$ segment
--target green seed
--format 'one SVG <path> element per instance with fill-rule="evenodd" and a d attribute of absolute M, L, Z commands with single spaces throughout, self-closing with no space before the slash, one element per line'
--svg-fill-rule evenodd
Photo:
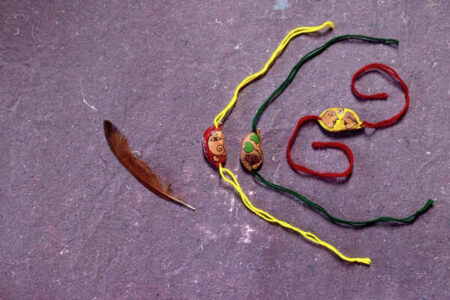
<path fill-rule="evenodd" d="M 245 142 L 244 151 L 247 153 L 251 153 L 254 149 L 253 145 L 251 145 L 253 144 L 249 142 Z"/>
<path fill-rule="evenodd" d="M 257 144 L 260 142 L 260 139 L 258 135 L 254 134 L 251 136 L 250 135 L 250 140 L 251 140 Z"/>

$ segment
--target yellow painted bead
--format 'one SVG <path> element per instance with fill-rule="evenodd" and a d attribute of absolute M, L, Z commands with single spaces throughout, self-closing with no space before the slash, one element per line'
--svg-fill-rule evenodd
<path fill-rule="evenodd" d="M 326 130 L 332 132 L 346 131 L 351 130 L 355 130 L 360 129 L 364 127 L 357 114 L 353 110 L 346 108 L 329 108 L 323 112 L 320 116 L 319 122 L 322 127 Z"/>

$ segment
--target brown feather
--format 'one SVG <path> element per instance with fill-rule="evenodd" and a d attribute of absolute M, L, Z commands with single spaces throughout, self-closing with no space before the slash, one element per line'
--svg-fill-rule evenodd
<path fill-rule="evenodd" d="M 122 165 L 141 183 L 148 189 L 159 196 L 165 199 L 170 200 L 194 210 L 196 209 L 173 196 L 170 191 L 170 183 L 167 187 L 163 187 L 160 177 L 154 173 L 146 163 L 134 156 L 128 144 L 126 137 L 120 132 L 118 128 L 109 121 L 105 119 L 104 126 L 105 136 L 113 153 Z"/>

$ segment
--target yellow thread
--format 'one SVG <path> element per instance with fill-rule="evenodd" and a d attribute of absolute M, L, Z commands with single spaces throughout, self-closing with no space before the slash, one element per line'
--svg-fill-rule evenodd
<path fill-rule="evenodd" d="M 363 264 L 370 265 L 371 261 L 370 258 L 351 258 L 346 256 L 342 254 L 333 246 L 321 240 L 312 233 L 303 231 L 302 230 L 274 217 L 268 213 L 254 206 L 247 197 L 242 190 L 237 180 L 232 172 L 228 169 L 224 168 L 220 165 L 219 170 L 222 178 L 226 181 L 231 184 L 240 195 L 243 202 L 248 209 L 260 217 L 268 222 L 273 223 L 279 224 L 279 225 L 297 232 L 302 235 L 305 239 L 322 246 L 328 249 L 343 260 L 350 262 L 354 262 Z M 226 177 L 227 174 L 230 178 Z"/>
<path fill-rule="evenodd" d="M 265 75 L 265 74 L 274 62 L 281 54 L 284 50 L 288 43 L 294 38 L 299 35 L 306 33 L 310 33 L 318 31 L 327 26 L 329 26 L 332 30 L 334 27 L 334 22 L 328 21 L 319 26 L 313 27 L 300 27 L 292 30 L 282 41 L 263 68 L 258 72 L 251 75 L 246 78 L 240 83 L 236 89 L 232 98 L 226 107 L 215 117 L 214 122 L 215 127 L 218 128 L 219 125 L 226 116 L 227 114 L 232 108 L 236 102 L 240 90 L 248 84 L 261 76 Z"/>
<path fill-rule="evenodd" d="M 363 264 L 370 265 L 371 261 L 370 258 L 350 258 L 342 254 L 333 246 L 321 240 L 312 233 L 303 231 L 302 230 L 274 217 L 268 213 L 254 206 L 243 192 L 238 182 L 233 173 L 230 170 L 223 168 L 220 164 L 219 169 L 221 176 L 224 180 L 232 185 L 239 194 L 245 206 L 251 211 L 261 218 L 271 223 L 275 223 L 281 226 L 292 230 L 302 235 L 305 239 L 322 246 L 328 249 L 343 260 L 350 262 L 355 262 Z M 334 22 L 328 21 L 319 26 L 315 27 L 300 27 L 293 30 L 284 38 L 262 70 L 247 77 L 239 84 L 234 93 L 233 97 L 225 108 L 215 117 L 214 122 L 215 127 L 217 128 L 235 104 L 238 95 L 241 89 L 251 82 L 265 74 L 275 61 L 281 54 L 289 42 L 295 37 L 302 34 L 316 32 L 327 26 L 329 26 L 332 30 L 334 27 Z"/>

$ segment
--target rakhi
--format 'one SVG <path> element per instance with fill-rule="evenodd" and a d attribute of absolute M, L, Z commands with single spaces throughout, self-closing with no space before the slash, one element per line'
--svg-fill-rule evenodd
<path fill-rule="evenodd" d="M 203 151 L 206 158 L 212 165 L 219 169 L 222 179 L 231 184 L 239 194 L 245 206 L 252 212 L 268 222 L 279 225 L 285 228 L 290 229 L 298 233 L 305 239 L 326 248 L 344 261 L 353 262 L 370 265 L 371 261 L 370 258 L 356 258 L 348 257 L 342 254 L 333 246 L 323 241 L 312 233 L 304 231 L 284 221 L 278 219 L 267 212 L 260 209 L 254 206 L 242 190 L 234 174 L 229 170 L 224 167 L 226 160 L 226 151 L 222 125 L 224 120 L 235 104 L 240 90 L 248 84 L 258 78 L 266 74 L 268 70 L 276 59 L 283 51 L 291 39 L 301 34 L 316 32 L 328 26 L 332 29 L 335 25 L 331 22 L 326 22 L 320 26 L 314 27 L 300 27 L 291 31 L 282 41 L 262 70 L 245 78 L 237 87 L 232 98 L 227 106 L 218 114 L 214 120 L 214 125 L 208 128 L 203 135 Z M 254 141 L 257 139 L 253 135 L 248 136 L 250 140 Z"/>
<path fill-rule="evenodd" d="M 332 132 L 338 132 L 362 129 L 366 127 L 371 128 L 385 128 L 394 124 L 404 116 L 409 106 L 409 91 L 407 85 L 391 67 L 378 63 L 374 63 L 365 66 L 356 72 L 353 76 L 351 86 L 353 93 L 362 99 L 368 100 L 381 99 L 388 99 L 387 93 L 379 93 L 371 95 L 366 95 L 359 92 L 355 87 L 355 80 L 370 70 L 377 70 L 385 72 L 396 80 L 400 84 L 405 95 L 405 104 L 403 108 L 399 113 L 388 119 L 379 122 L 373 123 L 365 121 L 360 121 L 359 117 L 353 110 L 346 108 L 330 108 L 324 111 L 320 116 L 310 115 L 302 117 L 298 122 L 296 127 L 288 143 L 286 155 L 287 155 L 288 162 L 293 169 L 323 178 L 330 178 L 347 177 L 353 172 L 354 157 L 350 148 L 343 143 L 329 142 L 331 143 L 313 142 L 311 146 L 315 149 L 320 149 L 329 147 L 342 150 L 349 161 L 349 167 L 343 172 L 338 173 L 324 172 L 317 172 L 294 162 L 291 156 L 291 150 L 300 128 L 308 121 L 315 120 L 327 131 Z"/>
<path fill-rule="evenodd" d="M 384 216 L 365 221 L 354 221 L 338 218 L 329 213 L 326 209 L 302 195 L 286 187 L 271 182 L 263 177 L 258 171 L 263 159 L 263 153 L 261 145 L 261 136 L 260 129 L 256 129 L 262 114 L 269 104 L 288 87 L 302 65 L 325 50 L 334 43 L 348 39 L 363 39 L 367 41 L 398 44 L 397 40 L 386 39 L 349 35 L 334 37 L 320 47 L 306 54 L 296 65 L 285 80 L 268 98 L 257 111 L 252 124 L 253 132 L 245 136 L 242 141 L 241 152 L 241 162 L 247 170 L 251 172 L 257 181 L 271 188 L 293 196 L 299 201 L 307 204 L 310 208 L 318 211 L 334 223 L 343 224 L 354 227 L 364 227 L 373 225 L 380 222 L 396 222 L 406 224 L 411 224 L 421 215 L 431 208 L 433 200 L 429 199 L 423 207 L 410 216 L 401 219 Z M 315 142 L 311 144 L 314 149 L 332 148 L 342 150 L 349 160 L 349 166 L 344 172 L 336 173 L 314 171 L 294 162 L 291 156 L 291 148 L 302 125 L 307 122 L 315 120 L 327 131 L 335 132 L 361 129 L 365 127 L 374 128 L 384 128 L 394 124 L 405 114 L 409 105 L 409 94 L 407 85 L 393 69 L 387 66 L 375 63 L 365 66 L 354 74 L 351 85 L 353 93 L 362 99 L 385 99 L 389 96 L 385 92 L 372 95 L 364 95 L 355 88 L 355 81 L 369 70 L 379 70 L 385 72 L 399 82 L 405 95 L 405 105 L 399 113 L 389 119 L 374 123 L 365 121 L 361 122 L 358 116 L 353 110 L 345 108 L 331 108 L 326 110 L 319 116 L 305 116 L 299 120 L 287 146 L 287 158 L 290 165 L 295 170 L 325 178 L 333 178 L 349 176 L 353 169 L 353 154 L 350 148 L 343 143 L 331 142 Z M 253 141 L 248 138 L 253 136 Z"/>

